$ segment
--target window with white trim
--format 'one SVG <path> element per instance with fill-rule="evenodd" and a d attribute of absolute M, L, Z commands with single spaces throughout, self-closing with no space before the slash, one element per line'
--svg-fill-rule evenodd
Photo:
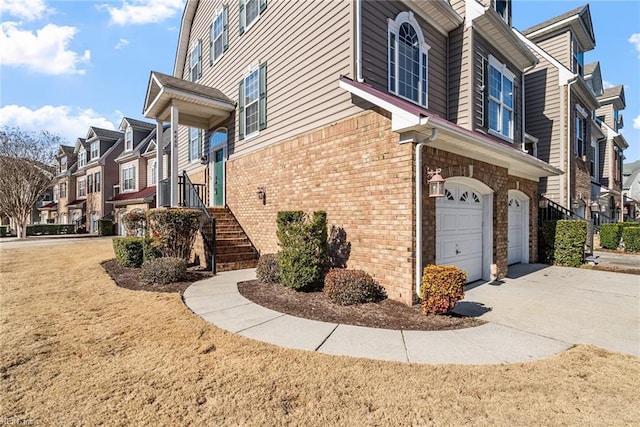
<path fill-rule="evenodd" d="M 96 160 L 99 156 L 99 141 L 95 140 L 97 141 L 93 141 L 90 146 L 90 159 L 91 161 Z"/>
<path fill-rule="evenodd" d="M 262 130 L 266 128 L 267 87 L 267 63 L 261 63 L 250 67 L 248 72 L 239 85 L 239 139 L 255 136 Z"/>
<path fill-rule="evenodd" d="M 85 178 L 83 178 L 78 180 L 78 198 L 82 198 L 86 197 L 86 182 Z"/>
<path fill-rule="evenodd" d="M 488 126 L 490 130 L 507 139 L 513 140 L 514 130 L 514 83 L 515 75 L 508 70 L 505 64 L 500 63 L 493 56 L 489 56 L 488 93 L 489 97 L 488 101 L 489 115 Z"/>
<path fill-rule="evenodd" d="M 428 52 L 430 47 L 425 41 L 420 27 L 412 12 L 401 12 L 394 20 L 388 19 L 388 88 L 390 92 L 424 107 L 428 107 Z"/>
<path fill-rule="evenodd" d="M 200 77 L 202 73 L 202 64 L 201 55 L 202 51 L 201 47 L 202 43 L 199 39 L 191 49 L 189 57 L 189 64 L 190 80 L 195 83 Z"/>
<path fill-rule="evenodd" d="M 133 129 L 130 127 L 128 127 L 125 132 L 125 151 L 132 151 L 133 149 Z"/>
<path fill-rule="evenodd" d="M 92 174 L 88 174 L 90 175 L 87 175 L 87 193 L 91 194 L 92 193 L 94 192 L 93 178 L 94 178 Z"/>
<path fill-rule="evenodd" d="M 251 27 L 265 10 L 267 6 L 267 0 L 239 0 L 239 34 L 241 35 Z"/>
<path fill-rule="evenodd" d="M 573 58 L 572 67 L 572 71 L 577 74 L 583 77 L 584 63 L 584 54 L 575 36 L 572 41 Z"/>
<path fill-rule="evenodd" d="M 100 192 L 101 190 L 101 172 L 97 172 L 94 175 L 95 192 Z"/>
<path fill-rule="evenodd" d="M 157 159 L 153 159 L 151 167 L 151 185 L 156 185 L 157 183 L 157 167 L 158 169 Z"/>
<path fill-rule="evenodd" d="M 203 132 L 201 129 L 190 127 L 189 130 L 189 135 L 188 160 L 191 162 L 199 161 L 202 156 L 203 138 Z"/>
<path fill-rule="evenodd" d="M 67 160 L 66 156 L 63 156 L 60 160 L 60 173 L 65 172 L 67 169 Z"/>
<path fill-rule="evenodd" d="M 130 166 L 123 169 L 122 172 L 122 191 L 131 191 L 135 189 L 135 166 Z"/>
<path fill-rule="evenodd" d="M 577 156 L 581 157 L 587 154 L 586 152 L 587 122 L 585 115 L 579 110 L 581 109 L 576 108 L 575 115 L 575 144 L 574 151 Z"/>
<path fill-rule="evenodd" d="M 78 167 L 81 168 L 85 166 L 86 164 L 86 152 L 83 148 L 78 154 Z"/>
<path fill-rule="evenodd" d="M 219 59 L 228 48 L 228 7 L 225 3 L 218 11 L 212 22 L 210 30 L 210 66 Z"/>
<path fill-rule="evenodd" d="M 500 15 L 507 25 L 511 26 L 511 0 L 494 0 L 494 8 L 499 15 Z"/>
<path fill-rule="evenodd" d="M 66 198 L 67 196 L 67 183 L 64 182 L 60 184 L 59 191 L 59 197 L 62 198 Z"/>

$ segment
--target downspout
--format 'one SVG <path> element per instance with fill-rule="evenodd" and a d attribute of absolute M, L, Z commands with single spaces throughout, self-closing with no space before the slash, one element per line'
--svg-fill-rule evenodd
<path fill-rule="evenodd" d="M 432 129 L 432 134 L 423 141 L 417 144 L 415 148 L 416 152 L 416 184 L 416 194 L 415 198 L 416 206 L 416 248 L 415 281 L 416 285 L 415 290 L 417 296 L 420 297 L 420 290 L 422 271 L 422 240 L 423 242 L 422 227 L 423 220 L 422 213 L 423 174 L 422 149 L 428 142 L 432 142 L 437 138 L 439 131 L 436 127 Z"/>
<path fill-rule="evenodd" d="M 567 152 L 567 171 L 566 176 L 567 182 L 566 197 L 567 209 L 573 212 L 571 205 L 572 204 L 571 197 L 571 159 L 573 155 L 572 149 L 571 147 L 572 143 L 571 134 L 571 114 L 573 109 L 571 105 L 571 86 L 576 83 L 577 79 L 575 79 L 567 84 Z"/>
<path fill-rule="evenodd" d="M 361 83 L 364 82 L 363 74 L 362 55 L 362 0 L 356 0 L 356 80 Z"/>

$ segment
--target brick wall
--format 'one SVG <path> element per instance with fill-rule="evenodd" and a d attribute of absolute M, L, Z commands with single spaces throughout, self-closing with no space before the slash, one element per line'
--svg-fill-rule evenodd
<path fill-rule="evenodd" d="M 408 303 L 412 302 L 414 225 L 413 144 L 398 145 L 398 134 L 390 132 L 390 115 L 385 112 L 369 111 L 341 121 L 275 144 L 227 163 L 227 203 L 260 253 L 276 252 L 278 248 L 276 234 L 276 213 L 283 210 L 326 210 L 329 224 L 343 228 L 351 245 L 351 253 L 347 264 L 349 268 L 363 269 L 374 276 L 386 289 L 389 297 Z M 266 187 L 266 204 L 256 198 L 256 187 Z"/>

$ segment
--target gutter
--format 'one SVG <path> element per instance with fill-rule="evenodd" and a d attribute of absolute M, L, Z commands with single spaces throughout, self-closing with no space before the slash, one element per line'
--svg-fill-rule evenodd
<path fill-rule="evenodd" d="M 356 80 L 360 83 L 364 82 L 363 74 L 362 53 L 362 0 L 356 0 L 355 6 L 356 8 Z"/>
<path fill-rule="evenodd" d="M 567 84 L 567 145 L 566 143 L 567 151 L 567 187 L 566 191 L 567 199 L 567 208 L 572 211 L 571 206 L 572 203 L 571 198 L 571 160 L 573 153 L 571 150 L 571 146 L 572 142 L 571 137 L 571 114 L 572 110 L 571 101 L 571 86 L 579 80 L 577 74 L 574 79 Z"/>
<path fill-rule="evenodd" d="M 423 235 L 422 231 L 423 219 L 422 212 L 423 174 L 423 168 L 422 149 L 427 143 L 435 140 L 439 133 L 439 128 L 433 128 L 431 135 L 421 142 L 417 144 L 415 148 L 416 152 L 416 158 L 415 162 L 416 168 L 416 194 L 415 198 L 416 206 L 416 253 L 415 276 L 415 291 L 417 296 L 420 297 L 420 292 L 422 273 L 422 262 L 423 264 L 422 249 Z"/>

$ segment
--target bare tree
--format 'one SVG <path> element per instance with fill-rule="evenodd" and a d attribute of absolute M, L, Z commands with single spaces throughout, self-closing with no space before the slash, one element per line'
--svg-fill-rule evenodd
<path fill-rule="evenodd" d="M 55 149 L 60 143 L 60 137 L 45 131 L 37 132 L 27 132 L 17 128 L 4 127 L 0 132 L 0 210 L 6 215 L 13 220 L 17 228 L 16 232 L 19 237 L 26 237 L 26 227 L 30 218 L 30 214 L 36 203 L 42 195 L 53 183 L 55 168 L 53 164 Z"/>

